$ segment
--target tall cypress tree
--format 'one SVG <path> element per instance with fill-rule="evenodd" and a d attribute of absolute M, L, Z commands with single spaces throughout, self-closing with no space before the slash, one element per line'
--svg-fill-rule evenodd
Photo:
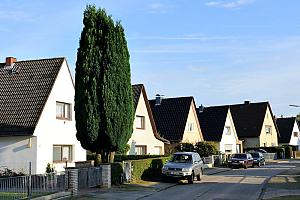
<path fill-rule="evenodd" d="M 112 161 L 114 152 L 121 149 L 125 146 L 132 134 L 133 119 L 133 103 L 131 85 L 129 55 L 123 27 L 121 26 L 120 22 L 114 23 L 113 19 L 102 9 L 97 10 L 95 6 L 88 6 L 84 12 L 83 29 L 81 35 L 80 43 L 77 54 L 75 81 L 75 102 L 77 138 L 81 143 L 82 147 L 93 152 L 100 154 L 103 162 Z"/>

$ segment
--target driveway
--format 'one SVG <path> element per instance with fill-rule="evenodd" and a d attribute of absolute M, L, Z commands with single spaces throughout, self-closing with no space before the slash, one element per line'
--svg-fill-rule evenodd
<path fill-rule="evenodd" d="M 265 181 L 271 177 L 288 169 L 295 168 L 297 164 L 289 163 L 281 163 L 277 164 L 273 164 L 258 168 L 236 169 L 212 175 L 208 175 L 204 176 L 201 182 L 195 181 L 195 184 L 188 184 L 184 181 L 162 190 L 155 190 L 147 188 L 142 188 L 135 190 L 121 191 L 117 190 L 101 193 L 93 193 L 81 199 L 87 200 L 90 199 L 141 199 L 146 200 L 155 199 L 166 200 L 173 199 L 171 200 L 194 199 L 217 200 L 241 200 L 239 199 L 255 200 L 259 199 Z"/>

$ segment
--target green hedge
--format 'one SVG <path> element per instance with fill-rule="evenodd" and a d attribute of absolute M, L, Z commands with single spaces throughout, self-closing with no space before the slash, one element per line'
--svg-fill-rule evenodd
<path fill-rule="evenodd" d="M 133 168 L 132 177 L 132 181 L 135 182 L 141 180 L 159 180 L 161 177 L 161 171 L 162 167 L 166 162 L 166 161 L 170 159 L 170 157 L 161 157 L 157 158 L 153 158 L 138 160 L 133 160 L 132 163 Z"/>
<path fill-rule="evenodd" d="M 160 155 L 122 155 L 117 154 L 114 158 L 114 162 L 120 162 L 128 160 L 136 160 L 152 158 L 158 158 L 162 156 Z M 95 154 L 87 154 L 87 160 L 95 160 Z"/>

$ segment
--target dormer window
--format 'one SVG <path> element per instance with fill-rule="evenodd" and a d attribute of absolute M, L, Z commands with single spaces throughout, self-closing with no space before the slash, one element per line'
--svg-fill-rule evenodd
<path fill-rule="evenodd" d="M 71 115 L 71 104 L 62 102 L 56 102 L 56 119 L 65 120 L 72 120 Z"/>

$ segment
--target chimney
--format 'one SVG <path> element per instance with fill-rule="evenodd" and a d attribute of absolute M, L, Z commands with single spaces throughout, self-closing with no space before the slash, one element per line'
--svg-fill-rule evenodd
<path fill-rule="evenodd" d="M 199 107 L 199 113 L 202 113 L 203 112 L 205 107 L 201 104 Z"/>
<path fill-rule="evenodd" d="M 17 59 L 13 57 L 6 57 L 6 66 L 12 66 L 16 61 L 17 63 Z"/>
<path fill-rule="evenodd" d="M 163 97 L 163 95 L 156 94 L 156 100 L 155 105 L 160 105 L 162 101 Z"/>
<path fill-rule="evenodd" d="M 245 106 L 246 105 L 249 105 L 250 103 L 250 101 L 244 101 Z"/>

